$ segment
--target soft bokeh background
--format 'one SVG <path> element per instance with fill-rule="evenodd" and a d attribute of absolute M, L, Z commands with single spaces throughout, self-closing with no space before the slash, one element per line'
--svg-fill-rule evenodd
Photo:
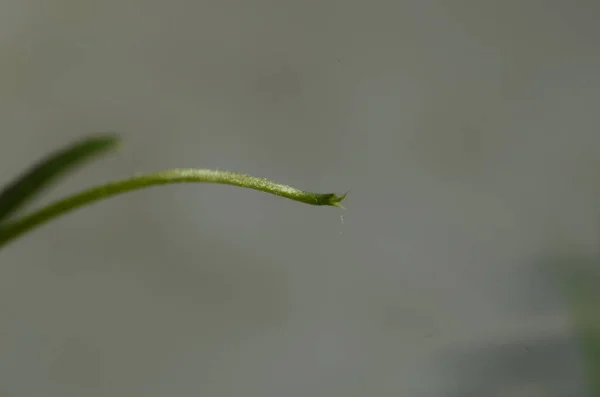
<path fill-rule="evenodd" d="M 6 182 L 46 153 L 91 132 L 118 131 L 128 141 L 123 151 L 75 173 L 36 204 L 108 179 L 174 167 L 207 167 L 247 172 L 315 191 L 350 192 L 345 211 L 307 206 L 251 191 L 222 186 L 174 186 L 138 192 L 74 213 L 23 238 L 0 252 L 0 393 L 4 396 L 359 396 L 592 396 L 580 328 L 549 259 L 559 253 L 567 270 L 578 261 L 598 263 L 600 195 L 600 57 L 597 1 L 517 0 L 308 1 L 180 0 L 3 0 L 0 4 L 0 181 Z M 593 265 L 585 278 L 598 277 Z"/>

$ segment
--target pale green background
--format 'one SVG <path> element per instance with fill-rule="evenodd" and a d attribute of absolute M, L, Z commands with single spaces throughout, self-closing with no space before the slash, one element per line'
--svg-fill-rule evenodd
<path fill-rule="evenodd" d="M 457 0 L 365 1 L 170 0 L 1 0 L 0 5 L 0 181 L 7 181 L 46 153 L 88 133 L 109 130 L 121 132 L 127 143 L 123 151 L 80 171 L 47 194 L 43 202 L 91 184 L 136 173 L 176 167 L 207 167 L 247 172 L 315 191 L 350 191 L 346 211 L 306 206 L 260 193 L 222 186 L 174 186 L 131 194 L 73 214 L 31 234 L 0 252 L 0 392 L 2 396 L 206 396 L 283 397 L 586 396 L 585 379 L 576 338 L 564 304 L 538 263 L 547 253 L 567 247 L 585 257 L 598 251 L 600 196 L 600 53 L 598 49 L 600 2 L 543 0 L 461 1 Z"/>

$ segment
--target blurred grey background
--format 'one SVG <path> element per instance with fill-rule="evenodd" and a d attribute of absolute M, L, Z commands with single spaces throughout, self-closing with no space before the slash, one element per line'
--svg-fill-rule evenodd
<path fill-rule="evenodd" d="M 47 193 L 35 206 L 92 184 L 137 173 L 180 167 L 216 168 L 251 173 L 312 191 L 349 193 L 345 210 L 307 206 L 253 191 L 213 185 L 181 185 L 140 191 L 73 213 L 13 243 L 0 253 L 0 392 L 2 396 L 379 396 L 591 396 L 578 338 L 565 301 L 539 262 L 554 252 L 575 252 L 581 256 L 597 256 L 599 236 L 600 97 L 599 2 L 544 0 L 280 1 L 192 0 L 3 0 L 0 4 L 0 181 L 7 182 L 45 154 L 91 132 L 118 131 L 126 141 L 124 150 L 79 171 Z"/>

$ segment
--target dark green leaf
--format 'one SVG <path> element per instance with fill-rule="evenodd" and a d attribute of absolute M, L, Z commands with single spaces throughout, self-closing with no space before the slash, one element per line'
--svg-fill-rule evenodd
<path fill-rule="evenodd" d="M 0 194 L 0 223 L 47 187 L 57 180 L 60 176 L 91 159 L 116 147 L 119 141 L 115 135 L 92 136 L 77 142 L 66 148 L 51 155 L 34 166 L 2 190 Z"/>

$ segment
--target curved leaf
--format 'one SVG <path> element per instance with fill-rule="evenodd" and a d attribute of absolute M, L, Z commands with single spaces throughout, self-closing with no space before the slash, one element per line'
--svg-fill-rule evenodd
<path fill-rule="evenodd" d="M 57 180 L 60 176 L 91 159 L 116 147 L 119 142 L 118 137 L 111 135 L 89 137 L 51 155 L 34 166 L 2 190 L 0 194 L 0 224 L 8 217 L 37 195 L 41 191 Z"/>
<path fill-rule="evenodd" d="M 0 247 L 29 231 L 67 213 L 101 200 L 132 191 L 159 185 L 182 183 L 214 183 L 230 185 L 257 190 L 307 204 L 319 206 L 332 206 L 342 208 L 341 201 L 345 198 L 346 194 L 339 196 L 332 193 L 323 194 L 304 191 L 265 179 L 243 174 L 224 171 L 201 169 L 175 169 L 173 170 L 136 176 L 123 180 L 111 182 L 85 190 L 52 203 L 41 209 L 0 226 Z"/>

